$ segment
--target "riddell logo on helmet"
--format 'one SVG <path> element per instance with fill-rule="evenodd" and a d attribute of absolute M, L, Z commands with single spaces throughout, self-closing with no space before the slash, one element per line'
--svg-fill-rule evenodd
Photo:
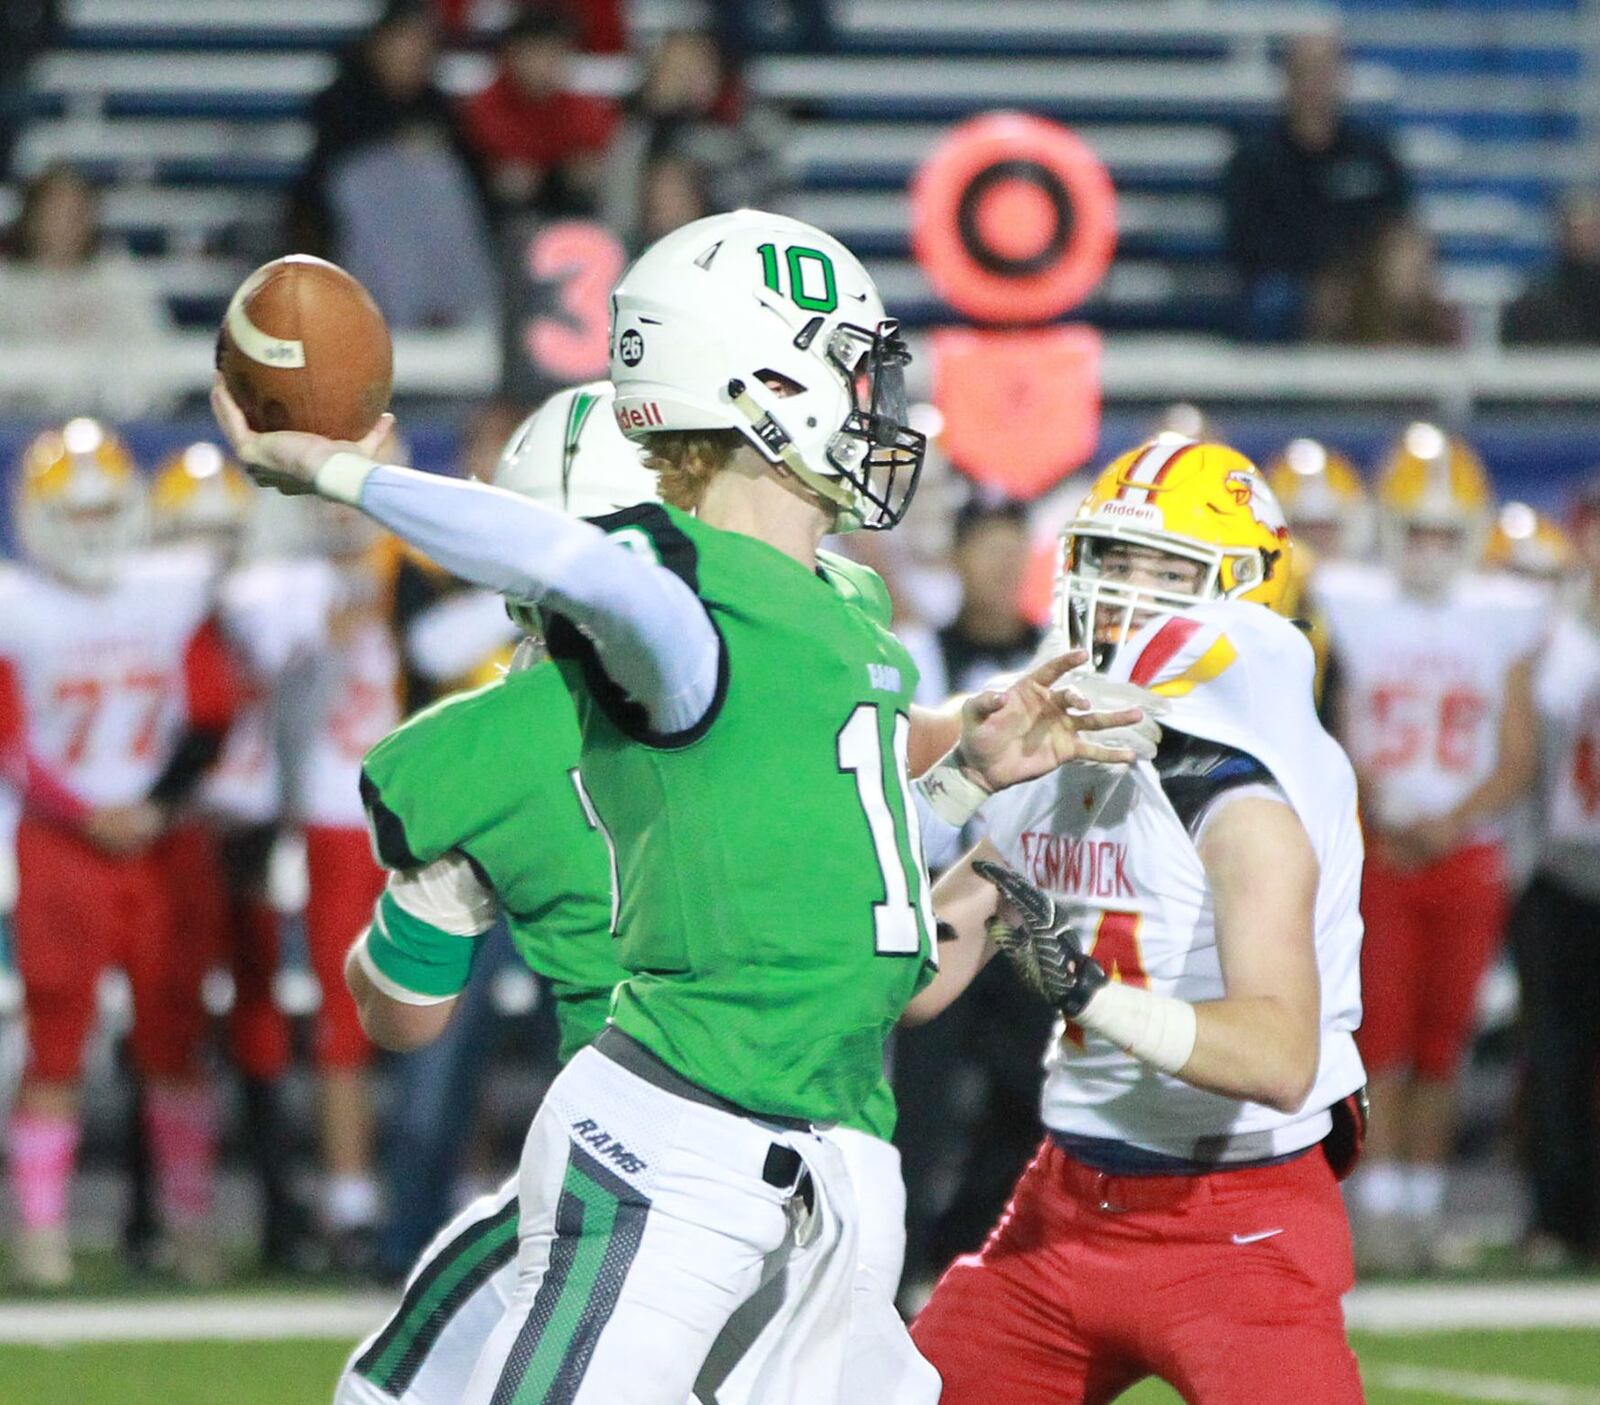
<path fill-rule="evenodd" d="M 658 404 L 652 400 L 631 408 L 615 405 L 615 415 L 619 428 L 624 431 L 655 427 L 664 427 L 664 420 Z"/>
<path fill-rule="evenodd" d="M 1125 502 L 1118 499 L 1112 499 L 1102 503 L 1096 508 L 1094 516 L 1101 519 L 1112 519 L 1135 525 L 1158 529 L 1164 525 L 1160 511 L 1151 504 Z"/>

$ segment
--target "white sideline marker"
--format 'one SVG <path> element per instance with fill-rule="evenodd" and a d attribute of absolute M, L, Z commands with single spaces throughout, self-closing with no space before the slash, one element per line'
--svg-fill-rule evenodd
<path fill-rule="evenodd" d="M 375 1328 L 396 1304 L 392 1294 L 321 1294 L 298 1296 L 232 1296 L 10 1304 L 0 1306 L 0 1344 L 54 1345 L 79 1342 L 321 1339 L 356 1340 Z M 1472 1329 L 1600 1328 L 1600 1284 L 1483 1282 L 1457 1285 L 1384 1285 L 1357 1287 L 1345 1300 L 1346 1320 L 1353 1329 L 1375 1334 L 1412 1334 Z M 1600 1405 L 1600 1391 L 1522 1380 L 1517 1389 L 1558 1392 L 1554 1395 L 1475 1395 L 1464 1397 L 1543 1405 Z M 1426 1368 L 1374 1366 L 1374 1372 L 1417 1372 Z M 1459 1373 L 1473 1381 L 1507 1383 L 1498 1377 Z M 1410 1388 L 1396 1379 L 1395 1388 Z"/>
<path fill-rule="evenodd" d="M 342 1294 L 300 1297 L 224 1297 L 13 1305 L 0 1307 L 0 1344 L 50 1345 L 121 1341 L 230 1341 L 311 1338 L 356 1341 L 374 1329 L 396 1305 L 393 1295 Z"/>
<path fill-rule="evenodd" d="M 1501 1405 L 1600 1405 L 1600 1390 L 1551 1382 L 1449 1369 L 1395 1364 L 1363 1369 L 1365 1381 L 1393 1390 L 1448 1397 L 1465 1401 L 1497 1402 Z"/>

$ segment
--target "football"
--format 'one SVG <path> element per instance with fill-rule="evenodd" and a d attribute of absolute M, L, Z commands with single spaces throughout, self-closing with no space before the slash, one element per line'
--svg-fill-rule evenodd
<path fill-rule="evenodd" d="M 251 427 L 257 431 L 300 430 L 342 440 L 358 440 L 388 408 L 392 383 L 392 343 L 385 319 L 363 284 L 336 265 L 308 255 L 290 255 L 261 266 L 244 281 L 231 300 L 218 336 L 217 365 Z"/>

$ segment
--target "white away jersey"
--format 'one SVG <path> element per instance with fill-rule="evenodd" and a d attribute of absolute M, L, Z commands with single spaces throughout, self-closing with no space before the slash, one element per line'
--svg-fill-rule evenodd
<path fill-rule="evenodd" d="M 132 804 L 144 798 L 161 774 L 186 723 L 186 655 L 211 610 L 215 575 L 210 556 L 197 548 L 144 553 L 129 558 L 114 585 L 102 592 L 79 591 L 44 575 L 19 567 L 0 568 L 0 657 L 12 666 L 25 715 L 29 748 L 88 806 Z"/>
<path fill-rule="evenodd" d="M 1362 858 L 1353 773 L 1341 748 L 1317 723 L 1312 697 L 1313 651 L 1297 627 L 1256 604 L 1212 601 L 1180 614 L 1152 619 L 1120 651 L 1108 675 L 1150 689 L 1162 700 L 1162 728 L 1245 751 L 1268 769 L 1306 828 L 1320 865 L 1314 927 L 1322 1006 L 1321 1056 L 1314 1088 L 1300 1112 L 1290 1114 L 1195 1088 L 1144 1064 L 1100 1037 L 1070 1029 L 1052 1044 L 1043 1096 L 1043 1120 L 1051 1129 L 1195 1160 L 1251 1160 L 1292 1151 L 1318 1142 L 1332 1125 L 1328 1109 L 1365 1082 L 1352 1035 L 1360 1020 L 1359 954 L 1362 930 L 1358 907 Z M 981 812 L 989 838 L 1011 866 L 1066 904 L 1092 952 L 1112 977 L 1195 1003 L 1225 995 L 1209 886 L 1197 849 L 1149 761 L 1124 772 L 1075 765 L 997 795 Z"/>
<path fill-rule="evenodd" d="M 1318 570 L 1314 593 L 1327 621 L 1345 692 L 1345 741 L 1357 766 L 1380 782 L 1375 814 L 1386 825 L 1399 825 L 1448 813 L 1494 769 L 1498 754 L 1498 734 L 1509 670 L 1539 647 L 1547 614 L 1542 593 L 1530 584 L 1505 576 L 1472 575 L 1460 579 L 1440 602 L 1426 603 L 1405 596 L 1391 571 L 1362 563 L 1330 562 Z M 1498 831 L 1491 824 L 1475 838 L 1493 838 Z"/>
<path fill-rule="evenodd" d="M 360 768 L 367 751 L 399 724 L 400 658 L 389 623 L 375 606 L 336 610 L 327 647 L 318 662 L 315 688 L 318 704 L 301 777 L 300 818 L 308 824 L 366 829 L 367 821 L 360 794 Z"/>
<path fill-rule="evenodd" d="M 207 813 L 238 824 L 265 824 L 278 817 L 282 795 L 282 770 L 277 752 L 273 706 L 274 691 L 285 672 L 324 648 L 337 585 L 335 574 L 327 562 L 310 558 L 267 558 L 234 571 L 224 580 L 219 599 L 219 613 L 224 633 L 240 665 L 244 696 L 219 758 L 202 783 L 198 802 Z"/>

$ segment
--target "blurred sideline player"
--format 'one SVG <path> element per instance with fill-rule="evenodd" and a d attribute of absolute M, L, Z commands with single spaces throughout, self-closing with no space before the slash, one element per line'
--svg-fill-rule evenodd
<path fill-rule="evenodd" d="M 1512 943 L 1520 981 L 1526 1073 L 1526 1143 L 1532 1191 L 1532 1221 L 1524 1253 L 1527 1264 L 1546 1270 L 1600 1262 L 1600 1116 L 1594 1095 L 1600 1082 L 1600 955 L 1600 720 L 1600 477 L 1592 477 L 1582 492 L 1572 522 L 1575 557 L 1582 567 L 1579 587 L 1563 605 L 1535 670 L 1534 691 L 1542 750 L 1541 840 L 1538 866 L 1511 922 Z"/>
<path fill-rule="evenodd" d="M 1527 582 L 1545 594 L 1545 607 L 1553 616 L 1569 604 L 1582 585 L 1572 541 L 1556 523 L 1521 501 L 1510 501 L 1501 506 L 1484 552 L 1483 568 L 1489 572 L 1502 572 Z M 1542 796 L 1531 790 L 1506 816 L 1504 849 L 1509 893 L 1514 902 L 1522 892 L 1539 861 L 1543 827 Z M 1534 682 L 1537 688 L 1537 665 Z"/>
<path fill-rule="evenodd" d="M 552 980 L 563 1063 L 604 1028 L 612 990 L 626 975 L 613 948 L 610 863 L 576 775 L 580 741 L 569 695 L 553 665 L 544 662 L 536 617 L 517 611 L 530 631 L 512 676 L 475 693 L 444 700 L 385 739 L 367 758 L 362 781 L 377 850 L 393 871 L 372 926 L 351 953 L 349 973 L 368 1025 L 390 1047 L 413 1047 L 442 1031 L 497 907 L 506 913 L 517 948 L 529 965 Z M 423 1253 L 397 1312 L 354 1353 L 336 1398 L 338 1405 L 442 1405 L 457 1399 L 511 1295 L 516 1275 L 517 1182 L 515 1178 L 456 1217 Z M 904 1255 L 904 1203 L 898 1156 L 892 1144 L 894 1102 L 885 1083 L 859 1122 L 830 1132 L 849 1164 L 861 1214 L 860 1256 L 846 1375 L 854 1399 L 883 1405 L 936 1398 L 937 1386 L 895 1325 L 893 1302 Z M 557 394 L 513 437 L 494 482 L 561 511 L 592 518 L 656 498 L 656 480 L 616 428 L 611 386 L 597 383 Z M 430 1308 L 435 1284 L 459 1281 L 451 1312 Z"/>
<path fill-rule="evenodd" d="M 1060 630 L 1093 648 L 1096 668 L 1159 719 L 1163 737 L 1154 756 L 1120 775 L 1070 767 L 991 799 L 979 814 L 987 838 L 939 883 L 935 901 L 959 937 L 909 1014 L 926 1018 L 945 1006 L 1002 941 L 1071 931 L 1070 961 L 1032 965 L 1032 979 L 1067 1018 L 1048 1059 L 1042 1111 L 1049 1134 L 984 1249 L 952 1264 L 913 1326 L 914 1340 L 944 1379 L 943 1405 L 1051 1405 L 1111 1400 L 1144 1376 L 1157 1375 L 1199 1405 L 1284 1400 L 1352 1405 L 1363 1397 L 1339 1301 L 1353 1279 L 1349 1232 L 1336 1183 L 1357 1154 L 1362 1066 L 1351 1035 L 1360 1018 L 1360 842 L 1353 771 L 1313 713 L 1311 652 L 1299 629 L 1281 616 L 1293 546 L 1272 493 L 1250 462 L 1227 447 L 1164 435 L 1109 465 L 1064 535 Z M 1001 858 L 1024 905 L 999 900 L 978 864 Z"/>
<path fill-rule="evenodd" d="M 1513 501 L 1505 503 L 1498 513 L 1484 553 L 1485 570 L 1504 572 L 1546 587 L 1560 596 L 1578 573 L 1578 563 L 1572 541 L 1556 522 L 1522 502 Z"/>
<path fill-rule="evenodd" d="M 1471 1033 L 1480 980 L 1500 941 L 1508 907 L 1503 840 L 1505 815 L 1531 784 L 1535 762 L 1531 728 L 1530 669 L 1546 616 L 1540 592 L 1507 577 L 1475 574 L 1490 524 L 1491 492 L 1483 467 L 1466 443 L 1420 422 L 1409 427 L 1391 452 L 1379 484 L 1381 564 L 1331 563 L 1318 572 L 1317 599 L 1329 622 L 1342 677 L 1337 728 L 1357 770 L 1368 853 L 1362 900 L 1367 932 L 1363 961 L 1366 1014 L 1359 1041 L 1371 1075 L 1372 1128 L 1366 1165 L 1351 1187 L 1363 1260 L 1374 1268 L 1402 1268 L 1435 1253 L 1454 1125 L 1454 1090 L 1459 1062 Z"/>
<path fill-rule="evenodd" d="M 1316 562 L 1362 559 L 1370 552 L 1372 533 L 1372 508 L 1359 473 L 1349 459 L 1316 440 L 1305 438 L 1290 441 L 1267 469 L 1268 480 L 1294 535 L 1297 554 L 1305 547 Z"/>
<path fill-rule="evenodd" d="M 181 806 L 219 750 L 236 702 L 231 663 L 212 620 L 214 567 L 203 551 L 142 552 L 146 503 L 136 472 L 122 444 L 91 420 L 76 420 L 33 441 L 21 463 L 15 518 L 27 564 L 0 577 L 0 654 L 31 748 L 69 787 L 75 804 L 52 812 L 26 808 L 16 833 L 20 882 L 14 926 L 30 1036 L 30 1060 L 9 1129 L 9 1176 L 20 1216 L 17 1274 L 36 1285 L 63 1285 L 72 1274 L 66 1207 L 78 1136 L 77 1080 L 102 972 L 115 965 L 126 971 L 134 996 L 131 1056 L 144 1081 L 145 1123 L 161 1206 L 179 1272 L 201 1279 L 216 1271 L 209 1233 L 215 1136 L 213 1094 L 198 1059 L 205 1023 L 199 987 L 210 954 L 188 929 L 171 884 L 183 839 L 171 830 Z"/>
<path fill-rule="evenodd" d="M 178 884 L 192 933 L 207 932 L 216 959 L 231 975 L 233 995 L 228 1024 L 228 1052 L 241 1077 L 241 1129 L 262 1196 L 261 1248 L 264 1262 L 288 1268 L 300 1264 L 305 1214 L 295 1202 L 290 1183 L 289 1138 L 278 1084 L 293 1057 L 290 1025 L 274 996 L 279 957 L 278 915 L 268 893 L 268 873 L 282 802 L 282 777 L 275 739 L 274 692 L 281 674 L 321 643 L 325 629 L 315 590 L 305 588 L 306 563 L 268 556 L 248 560 L 256 496 L 244 474 L 215 445 L 201 441 L 172 454 L 158 469 L 151 486 L 151 522 L 157 542 L 198 546 L 212 553 L 220 574 L 216 613 L 239 671 L 240 705 L 219 757 L 196 792 L 196 809 L 203 823 L 190 827 L 176 865 Z"/>
<path fill-rule="evenodd" d="M 291 784 L 292 811 L 304 832 L 308 894 L 304 923 L 310 963 L 322 995 L 314 1026 L 313 1053 L 318 1075 L 320 1129 L 324 1168 L 321 1217 L 335 1259 L 349 1269 L 363 1269 L 370 1262 L 379 1203 L 374 1170 L 374 1115 L 366 1072 L 373 1052 L 343 978 L 343 960 L 352 940 L 365 929 L 384 883 L 368 839 L 360 792 L 361 758 L 401 720 L 401 658 L 392 625 L 392 588 L 398 563 L 396 548 L 367 518 L 339 504 L 311 500 L 303 506 L 321 570 L 320 593 L 327 605 L 325 640 L 305 679 L 305 706 L 287 728 L 298 754 Z"/>
<path fill-rule="evenodd" d="M 743 211 L 691 222 L 647 249 L 613 293 L 617 422 L 660 457 L 663 498 L 670 479 L 695 499 L 697 515 L 651 503 L 588 525 L 503 492 L 376 464 L 372 435 L 356 446 L 287 433 L 253 436 L 220 382 L 212 396 L 221 421 L 258 480 L 355 503 L 467 578 L 539 604 L 582 727 L 581 780 L 618 850 L 622 981 L 606 1029 L 562 1069 L 536 1114 L 522 1158 L 520 1271 L 511 1304 L 481 1355 L 465 1399 L 555 1396 L 681 1405 L 740 1309 L 773 1311 L 733 1370 L 767 1404 L 837 1397 L 858 1259 L 853 1191 L 840 1152 L 819 1128 L 858 1116 L 881 1084 L 884 1036 L 937 954 L 907 759 L 915 666 L 886 628 L 881 581 L 818 550 L 828 530 L 895 526 L 910 499 L 925 444 L 905 422 L 905 346 L 861 263 L 824 231 L 780 215 Z M 1126 756 L 1077 734 L 1139 717 L 1135 711 L 1074 717 L 1071 696 L 1049 690 L 1068 658 L 966 706 L 960 746 L 920 789 L 994 789 L 1078 756 Z"/>

